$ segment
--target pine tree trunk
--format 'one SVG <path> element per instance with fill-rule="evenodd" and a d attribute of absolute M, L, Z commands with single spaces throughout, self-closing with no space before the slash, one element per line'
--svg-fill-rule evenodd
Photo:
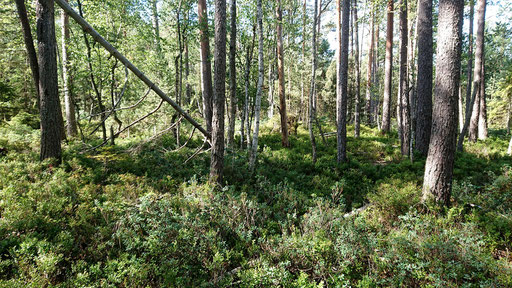
<path fill-rule="evenodd" d="M 439 0 L 439 26 L 444 28 L 439 30 L 437 48 L 435 97 L 433 110 L 436 117 L 433 116 L 431 141 L 426 162 L 423 189 L 423 201 L 433 200 L 438 203 L 448 206 L 450 202 L 455 154 L 455 144 L 457 132 L 457 107 L 458 89 L 460 81 L 462 34 L 463 8 L 464 0 Z"/>
<path fill-rule="evenodd" d="M 280 105 L 279 109 L 281 122 L 282 146 L 285 147 L 289 147 L 288 133 L 287 120 L 287 111 L 285 94 L 284 55 L 283 48 L 282 25 L 282 21 L 281 0 L 277 0 L 276 10 L 277 26 L 276 28 L 277 32 L 277 47 L 278 69 L 279 91 Z"/>
<path fill-rule="evenodd" d="M 411 125 L 410 134 L 410 157 L 411 161 L 414 161 L 414 143 L 416 128 L 416 85 L 415 81 L 416 74 L 415 55 L 417 39 L 417 16 L 413 10 L 413 3 L 409 4 L 410 14 L 414 14 L 414 16 L 411 20 L 409 28 L 408 61 L 408 74 L 409 80 L 408 84 L 409 88 L 409 99 L 410 127 Z"/>
<path fill-rule="evenodd" d="M 383 101 L 382 122 L 382 126 L 381 130 L 384 134 L 390 131 L 391 116 L 391 112 L 392 82 L 392 68 L 393 30 L 393 24 L 394 6 L 393 0 L 388 0 L 387 9 L 387 19 L 386 42 L 385 71 L 384 86 L 384 97 Z"/>
<path fill-rule="evenodd" d="M 40 103 L 39 80 L 39 72 L 38 61 L 36 51 L 34 45 L 33 38 L 24 0 L 16 0 L 17 11 L 20 19 L 26 49 L 33 80 L 35 85 L 37 107 L 40 108 Z"/>
<path fill-rule="evenodd" d="M 400 132 L 401 151 L 402 155 L 407 156 L 409 155 L 410 145 L 410 115 L 408 73 L 408 30 L 407 7 L 407 0 L 399 0 L 399 16 L 400 20 L 399 24 L 400 32 L 400 56 L 399 79 L 399 102 L 400 124 Z"/>
<path fill-rule="evenodd" d="M 484 38 L 485 20 L 486 0 L 477 0 L 477 30 L 475 48 L 475 62 L 473 74 L 473 81 L 472 96 L 466 111 L 464 126 L 459 136 L 457 147 L 459 151 L 463 151 L 463 144 L 464 138 L 469 128 L 469 141 L 476 141 L 478 125 L 478 116 L 474 117 L 475 114 L 479 114 L 480 101 L 478 95 L 480 92 L 480 86 L 482 83 L 482 71 L 484 55 Z"/>
<path fill-rule="evenodd" d="M 61 149 L 61 138 L 62 116 L 59 98 L 57 68 L 56 50 L 57 46 L 55 34 L 54 7 L 54 0 L 38 0 L 36 8 L 37 37 L 38 41 L 38 60 L 39 73 L 40 109 L 41 130 L 40 159 L 55 158 L 59 164 L 62 160 Z"/>
<path fill-rule="evenodd" d="M 230 113 L 227 144 L 229 148 L 234 146 L 235 122 L 237 102 L 236 90 L 237 86 L 236 81 L 236 16 L 237 18 L 236 9 L 236 0 L 231 0 L 231 24 L 230 47 L 230 54 L 229 58 L 230 68 Z"/>
<path fill-rule="evenodd" d="M 240 148 L 243 149 L 245 142 L 249 146 L 251 141 L 246 141 L 246 138 L 249 139 L 249 137 L 246 137 L 246 132 L 249 136 L 249 125 L 245 123 L 249 121 L 249 92 L 250 70 L 254 45 L 256 34 L 256 25 L 253 25 L 252 34 L 252 40 L 250 46 L 247 47 L 245 68 L 244 79 L 245 82 L 244 85 L 245 98 L 244 103 L 244 110 L 241 114 L 241 139 Z M 247 126 L 247 132 L 245 129 Z"/>
<path fill-rule="evenodd" d="M 373 82 L 372 87 L 372 91 L 374 88 L 377 93 L 372 92 L 371 99 L 373 108 L 372 108 L 374 120 L 379 130 L 381 129 L 381 121 L 379 121 L 380 112 L 379 114 L 381 100 L 380 97 L 380 80 L 378 76 L 379 69 L 380 65 L 378 59 L 379 61 L 379 48 L 380 26 L 380 22 L 377 22 L 375 32 L 374 30 L 375 35 L 373 57 L 373 63 L 372 65 L 373 73 L 371 81 Z"/>
<path fill-rule="evenodd" d="M 485 56 L 482 60 L 482 64 L 481 79 L 482 83 L 480 86 L 480 100 L 478 128 L 478 139 L 483 140 L 487 139 L 488 135 L 487 122 L 487 107 L 485 89 L 486 85 L 485 78 Z"/>
<path fill-rule="evenodd" d="M 467 54 L 468 54 L 467 77 L 466 96 L 466 100 L 465 109 L 466 113 L 469 113 L 470 109 L 471 98 L 472 92 L 472 87 L 473 57 L 473 34 L 474 4 L 474 0 L 469 0 L 470 9 L 469 18 L 469 22 L 468 45 L 468 50 Z M 462 120 L 461 132 L 463 127 L 464 120 Z"/>
<path fill-rule="evenodd" d="M 459 85 L 459 99 L 458 108 L 459 108 L 458 112 L 459 128 L 459 132 L 461 132 L 463 128 L 464 124 L 464 115 L 463 98 L 462 89 L 462 85 Z"/>
<path fill-rule="evenodd" d="M 315 89 L 316 67 L 317 63 L 316 50 L 316 32 L 318 8 L 318 1 L 314 0 L 314 7 L 312 37 L 312 70 L 310 91 L 309 98 L 309 108 L 308 127 L 310 139 L 312 147 L 312 159 L 313 163 L 316 163 L 316 157 L 317 159 L 316 150 L 317 150 L 315 136 L 313 131 L 315 108 L 314 102 L 315 92 L 314 94 Z M 338 9 L 338 13 L 340 13 L 339 8 Z"/>
<path fill-rule="evenodd" d="M 484 57 L 485 57 L 484 49 L 485 41 L 484 37 L 485 27 L 485 14 L 486 0 L 478 0 L 477 15 L 477 37 L 476 41 L 477 51 L 480 44 L 482 47 L 482 52 L 481 59 L 475 59 L 475 75 L 473 76 L 476 82 L 476 65 L 481 66 L 479 70 L 479 88 L 473 106 L 469 130 L 469 140 L 475 143 L 480 134 L 479 130 L 479 126 L 481 106 L 482 102 L 485 102 L 481 98 L 485 97 L 485 93 L 482 93 L 485 89 L 483 74 Z M 479 43 L 479 32 L 483 33 L 482 34 L 481 43 Z M 478 54 L 474 56 L 479 57 Z"/>
<path fill-rule="evenodd" d="M 301 92 L 300 99 L 299 116 L 299 120 L 301 121 L 305 118 L 304 115 L 306 109 L 304 109 L 306 103 L 305 102 L 305 92 L 304 67 L 303 69 L 302 67 L 300 76 L 301 78 Z M 302 56 L 301 60 L 302 66 L 305 66 L 306 61 L 305 56 L 306 34 L 306 0 L 304 0 L 303 3 L 303 11 L 302 18 L 303 22 L 302 45 Z"/>
<path fill-rule="evenodd" d="M 367 125 L 373 125 L 374 121 L 374 116 L 372 113 L 373 109 L 372 105 L 373 97 L 372 98 L 373 90 L 372 92 L 373 77 L 374 51 L 374 45 L 375 41 L 374 32 L 375 18 L 373 12 L 373 5 L 370 12 L 370 28 L 369 35 L 370 39 L 369 42 L 370 42 L 368 50 L 368 62 L 367 69 L 366 104 L 366 108 L 365 110 L 367 118 Z"/>
<path fill-rule="evenodd" d="M 432 90 L 433 56 L 433 43 L 432 20 L 432 0 L 419 0 L 417 12 L 418 22 L 417 28 L 418 32 L 418 60 L 417 85 L 416 121 L 415 145 L 417 150 L 423 155 L 427 155 L 429 147 L 431 130 L 432 116 Z"/>
<path fill-rule="evenodd" d="M 216 181 L 219 185 L 223 184 L 224 150 L 224 134 L 225 98 L 226 58 L 226 0 L 215 0 L 215 41 L 214 64 L 214 70 L 215 84 L 213 98 L 212 133 L 212 148 L 211 153 L 210 176 L 210 181 Z"/>
<path fill-rule="evenodd" d="M 263 21 L 262 0 L 257 0 L 257 23 L 259 40 L 258 49 L 258 77 L 256 97 L 255 101 L 254 130 L 252 143 L 250 156 L 249 167 L 251 171 L 254 171 L 255 166 L 257 158 L 258 146 L 259 127 L 260 121 L 261 103 L 261 99 L 264 74 L 263 43 Z"/>
<path fill-rule="evenodd" d="M 472 110 L 470 124 L 468 133 L 469 139 L 469 141 L 474 142 L 476 142 L 478 137 L 479 120 L 480 114 L 479 116 L 480 110 L 480 102 L 481 104 L 480 97 L 481 90 L 480 87 L 482 83 L 481 80 L 478 87 L 478 88 L 476 92 L 476 98 L 475 98 L 472 106 Z"/>
<path fill-rule="evenodd" d="M 355 53 L 356 75 L 356 91 L 355 100 L 354 127 L 355 125 L 354 132 L 354 137 L 357 138 L 360 136 L 360 83 L 361 79 L 360 70 L 359 44 L 359 32 L 358 25 L 357 4 L 357 0 L 354 0 L 354 6 L 352 12 L 354 16 L 354 20 L 355 44 Z"/>
<path fill-rule="evenodd" d="M 338 88 L 339 93 L 337 99 L 337 162 L 339 163 L 347 161 L 346 150 L 346 117 L 348 93 L 348 54 L 349 34 L 350 0 L 343 0 L 341 32 L 341 38 L 340 73 L 340 84 L 341 88 Z"/>
<path fill-rule="evenodd" d="M 210 52 L 208 21 L 207 17 L 208 17 L 206 0 L 198 0 L 198 13 L 199 29 L 200 43 L 202 78 L 203 106 L 204 115 L 206 124 L 206 128 L 208 132 L 212 132 L 212 105 L 213 93 L 211 69 Z"/>

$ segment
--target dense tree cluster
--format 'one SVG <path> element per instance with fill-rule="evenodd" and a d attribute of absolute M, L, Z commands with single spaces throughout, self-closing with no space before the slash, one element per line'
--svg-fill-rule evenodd
<path fill-rule="evenodd" d="M 66 162 L 66 153 L 77 147 L 85 154 L 107 147 L 116 148 L 121 140 L 131 139 L 135 144 L 131 151 L 163 137 L 172 137 L 173 148 L 165 151 L 174 153 L 190 145 L 193 151 L 174 169 L 191 169 L 187 164 L 200 154 L 208 154 L 207 163 L 196 164 L 208 170 L 208 184 L 216 191 L 225 191 L 230 184 L 242 189 L 242 182 L 258 181 L 258 165 L 269 165 L 267 140 L 263 139 L 265 133 L 279 138 L 281 152 L 301 148 L 300 163 L 335 170 L 345 176 L 353 173 L 351 166 L 365 147 L 354 147 L 354 143 L 361 144 L 365 129 L 375 129 L 387 150 L 397 147 L 398 162 L 421 174 L 417 189 L 423 204 L 450 209 L 455 184 L 460 194 L 462 184 L 456 183 L 458 158 L 464 160 L 464 146 L 476 147 L 496 132 L 507 138 L 508 154 L 512 156 L 512 35 L 511 4 L 506 1 L 468 0 L 276 0 L 175 0 L 55 0 L 17 1 L 0 0 L 0 109 L 2 125 L 20 120 L 38 130 L 39 160 L 52 162 L 46 169 L 76 165 Z M 238 172 L 234 165 L 244 158 L 248 177 L 229 184 Z M 341 202 L 343 189 L 336 184 L 330 197 L 333 202 Z M 305 147 L 296 142 L 299 131 L 309 138 Z M 360 196 L 351 190 L 347 208 Z M 488 21 L 488 11 L 505 17 Z M 9 152 L 0 141 L 0 157 Z M 367 181 L 366 176 L 354 176 L 352 181 Z M 387 197 L 377 193 L 375 197 L 384 202 Z M 367 201 L 378 207 L 379 203 L 370 197 Z M 120 231 L 133 223 L 120 223 Z M 326 158 L 333 160 L 331 167 L 326 167 Z M 378 167 L 383 164 L 376 160 L 370 166 Z M 381 208 L 383 222 L 387 211 Z M 0 217 L 4 205 L 0 198 Z M 373 174 L 375 182 L 383 180 Z M 503 187 L 494 182 L 490 187 Z M 285 157 L 276 152 L 275 158 Z"/>

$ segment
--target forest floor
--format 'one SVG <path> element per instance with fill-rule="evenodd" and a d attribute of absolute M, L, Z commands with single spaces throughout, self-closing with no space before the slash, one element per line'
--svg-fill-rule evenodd
<path fill-rule="evenodd" d="M 38 161 L 38 131 L 15 118 L 0 126 L 0 147 L 7 149 L 0 157 L 0 287 L 348 287 L 512 287 L 512 158 L 505 155 L 508 139 L 505 131 L 491 131 L 489 139 L 466 145 L 466 153 L 457 153 L 451 207 L 442 210 L 419 203 L 425 159 L 416 154 L 414 163 L 401 157 L 397 135 L 382 136 L 376 129 L 362 127 L 360 139 L 348 138 L 348 163 L 336 165 L 336 138 L 328 137 L 326 145 L 318 138 L 318 161 L 312 165 L 309 135 L 302 129 L 290 137 L 291 149 L 283 149 L 278 131 L 271 133 L 272 124 L 264 125 L 260 139 L 259 161 L 254 175 L 249 174 L 247 151 L 228 148 L 225 163 L 225 187 L 220 191 L 208 184 L 209 153 L 202 153 L 185 163 L 202 141 L 195 138 L 189 146 L 174 152 L 176 140 L 170 134 L 140 147 L 141 137 L 117 140 L 118 144 L 83 153 L 88 148 L 80 141 L 64 144 L 64 161 L 60 166 Z M 346 214 L 360 207 L 357 213 Z M 350 127 L 347 135 L 354 135 Z"/>

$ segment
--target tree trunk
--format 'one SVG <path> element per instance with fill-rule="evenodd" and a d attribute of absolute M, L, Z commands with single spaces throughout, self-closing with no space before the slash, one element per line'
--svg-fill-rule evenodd
<path fill-rule="evenodd" d="M 301 75 L 300 73 L 301 81 L 301 93 L 300 100 L 299 115 L 299 119 L 301 122 L 304 118 L 305 108 L 304 110 L 305 102 L 305 90 L 304 71 L 304 67 L 301 69 Z M 302 55 L 301 62 L 303 67 L 306 63 L 305 56 L 306 34 L 306 0 L 304 0 L 303 3 L 303 12 L 302 16 L 303 24 L 302 31 L 303 29 L 302 38 Z"/>
<path fill-rule="evenodd" d="M 464 124 L 464 115 L 463 98 L 462 89 L 462 85 L 460 85 L 459 88 L 459 95 L 458 99 L 459 101 L 458 105 L 459 109 L 458 112 L 459 128 L 459 132 L 461 132 L 463 128 Z"/>
<path fill-rule="evenodd" d="M 478 132 L 478 139 L 483 140 L 487 139 L 488 135 L 487 122 L 487 107 L 485 89 L 486 85 L 485 78 L 485 56 L 482 60 L 482 64 L 481 79 L 482 83 L 480 86 L 480 105 L 479 109 Z"/>
<path fill-rule="evenodd" d="M 408 37 L 407 0 L 399 0 L 399 16 L 400 20 L 399 24 L 400 32 L 400 56 L 399 79 L 399 100 L 400 124 L 400 132 L 401 151 L 402 155 L 407 156 L 410 154 L 410 115 L 408 73 Z"/>
<path fill-rule="evenodd" d="M 236 90 L 237 86 L 236 81 L 236 16 L 237 18 L 236 9 L 236 0 L 231 0 L 231 16 L 230 52 L 229 58 L 230 68 L 230 113 L 227 144 L 230 148 L 234 147 L 235 121 L 237 102 Z"/>
<path fill-rule="evenodd" d="M 185 66 L 185 72 L 186 92 L 186 97 L 184 103 L 184 105 L 188 105 L 191 103 L 192 99 L 192 88 L 189 82 L 190 70 L 189 50 L 188 45 L 188 38 L 189 37 L 185 36 L 184 40 Z"/>
<path fill-rule="evenodd" d="M 215 41 L 214 64 L 214 69 L 215 85 L 213 97 L 212 133 L 212 145 L 210 171 L 210 180 L 215 181 L 221 186 L 223 182 L 224 152 L 224 135 L 225 93 L 226 59 L 226 0 L 215 0 Z"/>
<path fill-rule="evenodd" d="M 343 0 L 343 5 L 342 10 L 341 39 L 340 72 L 340 83 L 337 84 L 341 86 L 337 91 L 342 92 L 337 94 L 337 162 L 339 163 L 347 161 L 346 152 L 346 117 L 348 93 L 348 51 L 349 34 L 350 0 Z"/>
<path fill-rule="evenodd" d="M 410 23 L 409 32 L 408 62 L 408 71 L 409 83 L 408 81 L 409 99 L 410 129 L 410 156 L 411 161 L 414 161 L 414 155 L 413 150 L 416 128 L 416 98 L 415 67 L 416 69 L 415 60 L 415 56 L 417 37 L 417 19 L 415 14 Z M 414 14 L 412 4 L 409 7 L 411 10 L 410 14 Z"/>
<path fill-rule="evenodd" d="M 274 114 L 274 97 L 273 93 L 274 75 L 274 68 L 271 62 L 270 61 L 268 72 L 269 70 L 268 79 L 268 84 L 269 88 L 268 93 L 268 100 L 269 104 L 268 113 L 268 118 L 271 119 L 273 118 Z"/>
<path fill-rule="evenodd" d="M 206 0 L 198 0 L 198 17 L 199 25 L 201 61 L 202 80 L 203 104 L 204 108 L 203 108 L 207 131 L 210 132 L 212 131 L 212 104 L 213 92 L 211 71 L 210 50 L 209 38 L 208 19 L 207 7 Z"/>
<path fill-rule="evenodd" d="M 480 86 L 482 85 L 482 81 L 480 81 L 478 88 L 475 95 L 476 98 L 474 100 L 472 106 L 472 110 L 470 123 L 469 130 L 469 141 L 474 142 L 476 142 L 478 137 L 479 120 L 480 106 L 481 101 L 480 100 L 480 93 L 481 91 Z"/>
<path fill-rule="evenodd" d="M 40 108 L 40 103 L 39 80 L 39 71 L 37 55 L 34 47 L 33 38 L 29 21 L 24 0 L 16 0 L 17 11 L 20 19 L 24 40 L 25 45 L 27 52 L 29 62 L 33 80 L 35 85 L 37 107 Z"/>
<path fill-rule="evenodd" d="M 391 111 L 392 79 L 392 69 L 393 29 L 393 17 L 394 13 L 393 0 L 388 0 L 387 9 L 387 20 L 386 43 L 385 70 L 384 87 L 383 109 L 382 114 L 382 127 L 381 129 L 382 133 L 388 133 L 390 130 L 391 115 Z"/>
<path fill-rule="evenodd" d="M 318 1 L 314 0 L 314 12 L 313 16 L 312 39 L 312 70 L 310 91 L 309 100 L 309 108 L 308 127 L 310 139 L 312 147 L 312 159 L 313 163 L 316 163 L 316 157 L 317 159 L 316 150 L 316 142 L 313 130 L 315 109 L 314 101 L 315 101 L 314 97 L 316 72 L 317 59 L 316 54 L 317 49 L 316 44 L 316 31 L 318 11 Z M 338 9 L 338 13 L 340 13 L 339 8 Z"/>
<path fill-rule="evenodd" d="M 507 111 L 507 134 L 511 134 L 512 120 L 511 114 L 512 112 L 512 100 L 509 96 L 509 103 Z"/>
<path fill-rule="evenodd" d="M 246 58 L 244 78 L 245 83 L 244 84 L 245 99 L 244 102 L 244 110 L 241 114 L 241 142 L 240 146 L 243 150 L 246 137 L 245 138 L 245 134 L 246 120 L 248 124 L 249 118 L 249 90 L 250 72 L 250 68 L 252 60 L 253 49 L 255 44 L 254 45 L 256 34 L 256 25 L 253 25 L 252 34 L 252 39 L 251 43 L 247 48 L 246 54 Z M 247 135 L 249 135 L 249 129 L 247 129 Z M 247 141 L 247 145 L 250 145 L 250 141 Z M 246 126 L 249 127 L 249 125 Z"/>
<path fill-rule="evenodd" d="M 357 138 L 360 136 L 360 82 L 361 78 L 360 71 L 359 45 L 359 32 L 358 25 L 357 4 L 357 0 L 354 0 L 354 5 L 352 13 L 353 13 L 355 38 L 355 54 L 356 76 L 356 89 L 354 115 L 354 127 L 355 125 L 354 133 L 354 137 Z"/>
<path fill-rule="evenodd" d="M 62 160 L 61 149 L 61 138 L 62 116 L 59 98 L 57 68 L 56 49 L 57 47 L 55 35 L 54 6 L 54 0 L 38 0 L 36 8 L 36 17 L 39 60 L 38 63 L 40 79 L 39 77 L 40 105 L 40 125 L 41 130 L 40 159 L 55 158 L 59 164 Z"/>
<path fill-rule="evenodd" d="M 374 40 L 373 60 L 372 67 L 373 71 L 371 79 L 372 83 L 371 99 L 372 113 L 377 126 L 380 131 L 381 127 L 381 123 L 379 120 L 380 112 L 379 114 L 380 106 L 380 80 L 378 76 L 379 66 L 379 48 L 380 26 L 380 20 L 376 24 L 376 28 L 374 32 Z M 377 93 L 372 92 L 374 88 Z"/>
<path fill-rule="evenodd" d="M 157 53 L 160 54 L 161 50 L 160 40 L 159 21 L 158 11 L 157 4 L 158 0 L 152 0 L 151 2 L 152 8 L 151 6 L 152 12 L 152 21 L 154 33 L 154 41 Z"/>
<path fill-rule="evenodd" d="M 74 102 L 72 96 L 71 84 L 70 65 L 68 54 L 67 43 L 70 37 L 69 26 L 69 18 L 67 14 L 62 10 L 61 16 L 62 26 L 62 63 L 63 83 L 64 95 L 66 118 L 66 132 L 69 137 L 73 137 L 77 135 L 77 126 L 75 112 Z"/>
<path fill-rule="evenodd" d="M 374 59 L 373 61 L 374 53 L 374 46 L 375 40 L 374 33 L 375 17 L 373 13 L 373 4 L 370 12 L 370 29 L 369 34 L 370 42 L 368 50 L 368 58 L 367 73 L 366 96 L 366 109 L 365 109 L 367 120 L 367 125 L 372 125 L 374 121 L 374 116 L 372 113 L 373 109 L 372 104 L 373 99 L 372 95 L 373 93 L 372 89 L 373 79 L 373 69 Z"/>
<path fill-rule="evenodd" d="M 509 156 L 512 156 L 512 136 L 509 142 L 507 153 Z"/>
<path fill-rule="evenodd" d="M 434 113 L 430 143 L 425 170 L 423 189 L 423 201 L 433 200 L 438 203 L 448 206 L 450 201 L 455 153 L 455 144 L 457 132 L 457 108 L 458 88 L 460 80 L 462 32 L 463 10 L 463 0 L 439 0 L 439 26 L 444 28 L 439 30 L 437 45 L 436 78 L 434 109 Z"/>
<path fill-rule="evenodd" d="M 427 155 L 429 147 L 432 121 L 432 96 L 433 50 L 432 14 L 432 0 L 419 0 L 417 12 L 418 22 L 417 28 L 418 32 L 418 59 L 417 86 L 416 121 L 416 126 L 415 141 L 416 149 L 423 155 Z"/>
<path fill-rule="evenodd" d="M 469 129 L 470 130 L 469 137 L 470 141 L 476 141 L 478 125 L 478 117 L 474 118 L 474 114 L 479 114 L 479 105 L 480 101 L 478 95 L 480 91 L 480 86 L 482 83 L 482 71 L 484 55 L 484 36 L 485 20 L 486 0 L 477 0 L 477 30 L 475 52 L 475 64 L 473 74 L 473 81 L 472 96 L 466 111 L 464 126 L 459 136 L 457 147 L 459 151 L 463 151 L 463 144 L 464 138 Z"/>
<path fill-rule="evenodd" d="M 280 105 L 279 109 L 281 121 L 282 147 L 289 147 L 288 133 L 287 120 L 287 113 L 285 93 L 284 56 L 283 48 L 282 25 L 282 21 L 281 0 L 277 0 L 276 10 L 277 26 L 276 28 L 277 32 L 277 47 L 278 69 L 279 91 Z"/>
<path fill-rule="evenodd" d="M 263 45 L 263 21 L 262 0 L 257 0 L 257 16 L 258 38 L 259 38 L 258 45 L 258 76 L 257 89 L 255 101 L 254 130 L 251 151 L 250 156 L 249 167 L 251 171 L 254 171 L 255 166 L 257 158 L 258 146 L 259 126 L 260 122 L 261 100 L 264 72 Z"/>
<path fill-rule="evenodd" d="M 182 104 L 182 89 L 183 67 L 182 63 L 183 53 L 183 44 L 182 42 L 183 34 L 181 22 L 181 17 L 182 1 L 180 1 L 177 10 L 177 15 L 176 19 L 177 23 L 177 28 L 176 30 L 177 34 L 178 54 L 175 58 L 176 74 L 176 103 L 181 106 Z M 176 147 L 181 147 L 180 140 L 180 123 L 178 122 L 175 129 Z M 174 115 L 177 117 L 177 114 Z"/>
<path fill-rule="evenodd" d="M 486 101 L 481 99 L 486 96 L 481 92 L 485 90 L 485 85 L 484 81 L 483 72 L 484 59 L 485 55 L 484 49 L 485 41 L 484 37 L 485 29 L 485 14 L 486 0 L 478 0 L 477 15 L 477 40 L 476 38 L 477 51 L 479 45 L 482 45 L 482 52 L 481 59 L 475 59 L 475 74 L 476 72 L 476 66 L 479 65 L 481 66 L 479 70 L 479 89 L 476 95 L 476 98 L 473 106 L 469 131 L 469 141 L 475 142 L 480 135 L 479 126 L 481 106 L 481 104 Z M 480 29 L 482 34 L 482 43 L 479 43 L 479 36 Z M 473 76 L 476 82 L 476 74 Z M 474 56 L 479 57 L 478 54 Z"/>
<path fill-rule="evenodd" d="M 466 101 L 465 108 L 466 114 L 469 113 L 470 109 L 472 87 L 473 57 L 473 34 L 474 4 L 474 0 L 469 0 L 470 9 L 469 18 L 469 22 L 468 45 L 469 43 L 468 50 L 468 55 L 467 76 L 466 97 Z M 461 132 L 464 125 L 464 120 L 462 120 Z"/>

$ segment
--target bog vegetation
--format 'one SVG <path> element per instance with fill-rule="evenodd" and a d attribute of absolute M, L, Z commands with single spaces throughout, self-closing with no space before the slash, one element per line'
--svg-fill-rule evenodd
<path fill-rule="evenodd" d="M 481 0 L 355 1 L 241 0 L 190 1 L 144 0 L 71 1 L 57 0 L 17 1 L 0 0 L 0 283 L 4 287 L 512 287 L 512 103 L 512 19 L 488 21 L 486 6 L 499 15 L 510 15 L 511 3 Z"/>

